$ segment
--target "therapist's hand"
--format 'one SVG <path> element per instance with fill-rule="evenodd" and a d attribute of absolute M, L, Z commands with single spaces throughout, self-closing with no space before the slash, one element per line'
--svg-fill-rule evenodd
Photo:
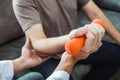
<path fill-rule="evenodd" d="M 15 72 L 28 68 L 34 67 L 40 64 L 48 59 L 49 58 L 44 58 L 37 55 L 38 53 L 38 52 L 30 48 L 31 44 L 30 39 L 28 38 L 26 38 L 26 42 L 24 46 L 23 45 L 22 50 L 21 57 L 20 57 L 17 59 L 13 60 L 14 68 Z"/>
<path fill-rule="evenodd" d="M 71 74 L 72 69 L 75 64 L 78 60 L 72 56 L 69 52 L 67 52 L 67 51 L 63 53 L 61 57 L 61 59 L 58 65 L 55 70 L 56 71 L 64 71 L 68 73 L 69 74 Z"/>

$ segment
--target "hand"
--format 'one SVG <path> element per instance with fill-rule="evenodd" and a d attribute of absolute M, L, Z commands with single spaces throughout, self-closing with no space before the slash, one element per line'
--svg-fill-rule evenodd
<path fill-rule="evenodd" d="M 29 38 L 27 37 L 25 45 L 22 47 L 22 52 L 21 57 L 20 57 L 17 59 L 13 60 L 14 70 L 14 72 L 17 72 L 24 69 L 34 67 L 40 64 L 48 59 L 48 57 L 46 58 L 41 57 L 37 55 L 39 53 L 37 51 L 30 49 L 30 43 L 31 45 Z"/>
<path fill-rule="evenodd" d="M 75 64 L 78 60 L 72 56 L 69 52 L 65 51 L 62 55 L 61 58 L 61 62 L 65 62 L 67 61 L 68 65 L 70 63 L 71 64 Z M 63 63 L 65 64 L 67 63 Z"/>
<path fill-rule="evenodd" d="M 78 60 L 85 59 L 92 53 L 98 50 L 101 45 L 102 45 L 101 41 L 104 35 L 105 31 L 100 25 L 96 24 L 92 24 L 90 25 L 85 25 L 84 27 L 80 28 L 79 28 L 75 30 L 70 33 L 71 38 L 72 38 L 85 35 L 86 37 L 85 44 L 78 55 L 74 57 L 78 59 Z"/>
<path fill-rule="evenodd" d="M 85 27 L 81 27 L 77 29 L 72 30 L 69 34 L 70 39 L 74 39 L 73 38 L 85 35 L 88 31 L 88 30 L 87 26 L 83 26 Z"/>
<path fill-rule="evenodd" d="M 64 52 L 62 55 L 61 59 L 56 69 L 54 70 L 57 71 L 61 70 L 65 71 L 70 74 L 72 70 L 73 67 L 78 60 L 71 55 L 70 56 L 69 52 Z"/>
<path fill-rule="evenodd" d="M 48 59 L 49 58 L 44 58 L 37 55 L 38 53 L 38 52 L 32 49 L 30 49 L 30 43 L 31 45 L 30 40 L 27 36 L 26 41 L 25 45 L 22 47 L 22 53 L 21 57 L 24 61 L 24 64 L 26 64 L 28 68 L 31 67 L 33 67 L 39 64 L 40 64 Z"/>

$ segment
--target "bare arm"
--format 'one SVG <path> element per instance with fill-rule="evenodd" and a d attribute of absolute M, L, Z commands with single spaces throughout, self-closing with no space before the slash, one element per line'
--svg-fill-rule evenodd
<path fill-rule="evenodd" d="M 69 40 L 69 39 L 68 35 L 65 35 L 57 37 L 47 38 L 44 32 L 41 24 L 37 24 L 35 25 L 30 28 L 25 32 L 26 36 L 28 36 L 30 39 L 32 43 L 33 48 L 41 53 L 49 55 L 55 55 L 53 54 L 58 53 L 64 50 L 64 44 L 67 43 L 65 42 Z"/>
<path fill-rule="evenodd" d="M 93 19 L 97 18 L 101 19 L 105 22 L 106 26 L 106 31 L 108 35 L 110 35 L 120 46 L 120 41 L 119 36 L 120 38 L 120 33 L 111 22 L 104 14 L 100 9 L 101 8 L 98 8 L 96 4 L 91 0 L 83 7 L 82 8 L 82 9 L 90 20 L 92 21 Z"/>
<path fill-rule="evenodd" d="M 65 71 L 69 74 L 71 74 L 71 72 L 73 68 L 73 67 L 78 60 L 73 57 L 72 58 L 72 54 L 71 56 L 68 52 L 64 52 L 61 58 L 60 62 L 56 68 L 55 71 L 57 71 L 61 70 Z"/>
<path fill-rule="evenodd" d="M 77 61 L 85 59 L 91 54 L 99 49 L 101 45 L 101 41 L 104 35 L 105 30 L 100 26 L 95 24 L 91 25 L 86 25 L 86 28 L 84 27 L 84 31 L 83 32 L 86 32 L 86 39 L 85 43 L 83 47 L 80 51 L 76 56 L 73 56 L 68 52 L 67 51 L 63 53 L 62 57 L 61 58 L 60 62 L 55 70 L 56 71 L 63 70 L 67 72 L 69 74 L 70 74 L 74 65 Z M 81 30 L 79 29 L 83 29 L 83 28 L 78 28 L 78 29 L 71 31 L 70 36 L 72 38 L 80 36 L 78 35 L 83 35 L 83 34 Z"/>
<path fill-rule="evenodd" d="M 25 32 L 26 36 L 30 38 L 33 48 L 39 52 L 40 52 L 40 56 L 51 55 L 55 55 L 53 54 L 58 53 L 64 50 L 64 46 L 67 41 L 70 40 L 69 35 L 69 34 L 61 36 L 49 38 L 47 38 L 44 32 L 41 24 L 36 24 L 38 25 L 35 25 L 30 28 Z M 82 29 L 77 29 L 77 32 L 81 32 L 81 34 L 79 35 L 76 36 L 80 36 L 86 34 L 86 32 L 87 32 L 85 27 L 80 28 Z"/>

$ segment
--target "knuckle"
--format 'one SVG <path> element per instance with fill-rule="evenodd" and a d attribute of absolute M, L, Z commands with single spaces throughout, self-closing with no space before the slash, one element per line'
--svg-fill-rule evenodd
<path fill-rule="evenodd" d="M 93 50 L 96 51 L 101 47 L 99 45 Z"/>
<path fill-rule="evenodd" d="M 87 54 L 91 52 L 92 51 L 88 49 L 84 52 L 86 53 L 87 53 Z"/>
<path fill-rule="evenodd" d="M 100 33 L 104 34 L 105 32 L 104 28 L 103 30 L 100 30 Z"/>
<path fill-rule="evenodd" d="M 99 35 L 100 31 L 95 31 L 94 34 L 95 36 Z"/>
<path fill-rule="evenodd" d="M 93 35 L 89 36 L 90 41 L 91 40 L 94 40 L 96 38 L 94 37 L 96 36 Z"/>

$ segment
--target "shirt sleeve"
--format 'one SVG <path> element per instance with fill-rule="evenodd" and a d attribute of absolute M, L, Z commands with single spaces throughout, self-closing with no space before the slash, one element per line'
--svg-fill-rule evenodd
<path fill-rule="evenodd" d="M 78 6 L 80 9 L 82 7 L 90 1 L 91 0 L 77 0 Z"/>
<path fill-rule="evenodd" d="M 3 60 L 5 61 L 0 61 L 0 80 L 12 80 L 13 76 L 14 76 L 14 72 L 13 65 L 12 61 L 8 60 Z"/>
<path fill-rule="evenodd" d="M 63 71 L 56 71 L 52 73 L 46 80 L 69 80 L 69 74 L 67 72 Z"/>
<path fill-rule="evenodd" d="M 41 22 L 40 15 L 37 8 L 35 3 L 34 0 L 13 0 L 13 9 L 16 17 L 18 21 L 21 26 L 23 31 L 27 30 L 28 28 L 36 24 L 40 24 Z"/>

